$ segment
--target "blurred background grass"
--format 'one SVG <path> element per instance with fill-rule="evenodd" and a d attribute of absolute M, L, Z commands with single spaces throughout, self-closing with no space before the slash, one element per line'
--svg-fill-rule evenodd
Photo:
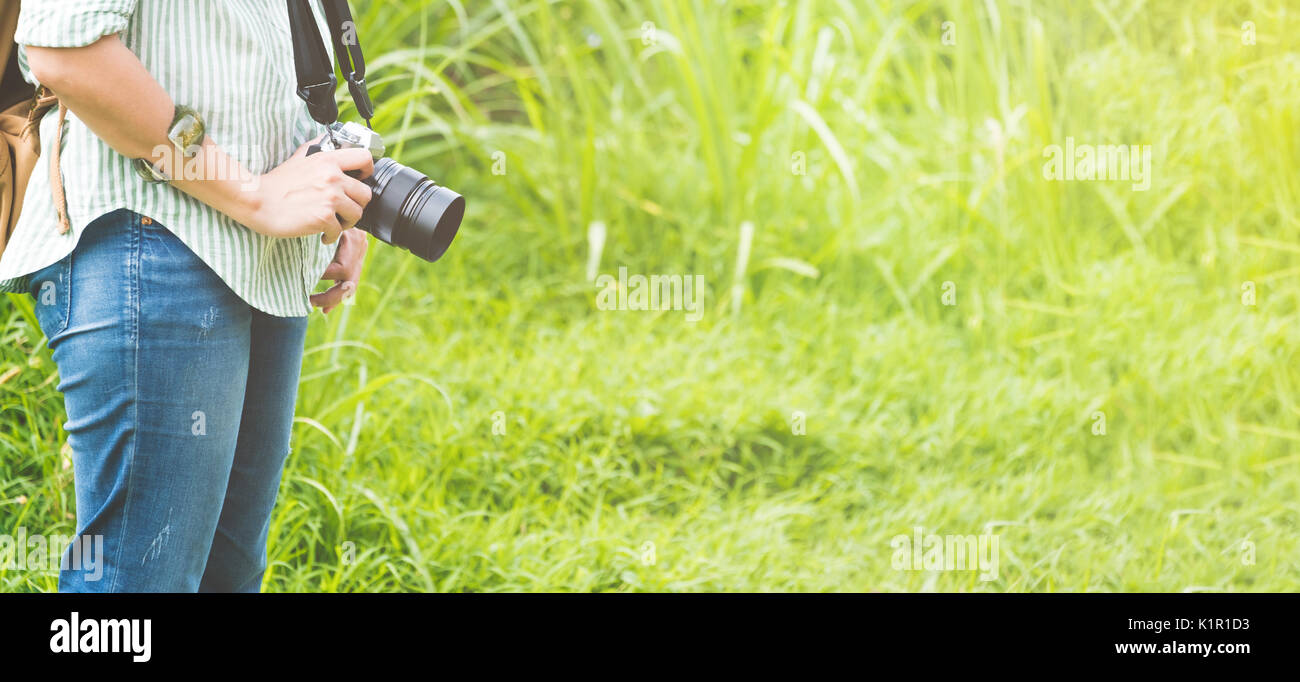
<path fill-rule="evenodd" d="M 1297 403 L 1300 253 L 1296 173 L 1300 3 L 1272 1 L 921 2 L 633 0 L 353 2 L 379 113 L 374 123 L 396 158 L 463 192 L 471 208 L 453 249 L 433 267 L 377 243 L 355 304 L 311 326 L 294 443 L 272 527 L 266 590 L 1227 591 L 1294 590 L 1300 587 L 1300 407 Z M 0 526 L 71 534 L 73 503 L 54 368 L 24 298 L 0 304 Z M 708 287 L 703 321 L 688 323 L 683 312 L 598 311 L 586 269 L 590 223 L 608 226 L 599 272 L 703 274 Z M 1000 533 L 1000 576 L 891 569 L 890 538 L 920 525 L 928 534 Z M 1045 145 L 1077 143 L 1152 145 L 1151 189 L 1134 193 L 1127 182 L 1046 182 L 1041 171 Z M 2 591 L 55 590 L 55 574 L 0 571 Z M 747 259 L 740 225 L 754 224 Z M 1245 282 L 1254 285 L 1255 306 L 1242 303 Z M 948 281 L 957 305 L 940 300 Z"/>

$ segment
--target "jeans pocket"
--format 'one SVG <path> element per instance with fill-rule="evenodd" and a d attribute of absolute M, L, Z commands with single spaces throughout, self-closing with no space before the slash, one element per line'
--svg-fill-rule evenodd
<path fill-rule="evenodd" d="M 71 276 L 70 269 L 72 254 L 70 253 L 58 261 L 29 275 L 30 288 L 29 292 L 35 298 L 34 307 L 38 322 L 47 339 L 52 339 L 66 329 L 69 322 L 71 294 Z"/>

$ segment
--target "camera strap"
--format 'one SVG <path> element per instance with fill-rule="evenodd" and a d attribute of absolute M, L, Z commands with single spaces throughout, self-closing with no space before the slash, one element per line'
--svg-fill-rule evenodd
<path fill-rule="evenodd" d="M 334 68 L 330 61 L 317 23 L 308 0 L 287 0 L 297 80 L 297 95 L 307 103 L 310 114 L 315 121 L 327 126 L 337 121 L 338 109 L 334 94 L 337 87 L 337 79 Z M 320 0 L 329 29 L 339 67 L 345 75 L 349 90 L 358 112 L 369 127 L 374 114 L 365 79 L 365 65 L 356 29 L 347 0 Z"/>

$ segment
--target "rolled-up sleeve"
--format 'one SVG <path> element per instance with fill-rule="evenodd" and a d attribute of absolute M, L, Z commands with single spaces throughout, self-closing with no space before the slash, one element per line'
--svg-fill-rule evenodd
<path fill-rule="evenodd" d="M 42 47 L 81 47 L 93 43 L 103 36 L 122 32 L 126 29 L 135 11 L 137 0 L 22 0 L 14 41 L 20 45 Z"/>

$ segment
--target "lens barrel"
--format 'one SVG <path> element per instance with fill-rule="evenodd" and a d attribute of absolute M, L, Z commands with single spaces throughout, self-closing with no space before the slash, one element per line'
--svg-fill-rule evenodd
<path fill-rule="evenodd" d="M 400 247 L 429 262 L 434 262 L 442 256 L 456 235 L 464 215 L 465 201 L 461 195 L 430 180 L 427 176 L 386 157 L 375 162 L 373 175 L 364 180 L 372 189 L 372 197 L 357 225 L 384 242 Z"/>

